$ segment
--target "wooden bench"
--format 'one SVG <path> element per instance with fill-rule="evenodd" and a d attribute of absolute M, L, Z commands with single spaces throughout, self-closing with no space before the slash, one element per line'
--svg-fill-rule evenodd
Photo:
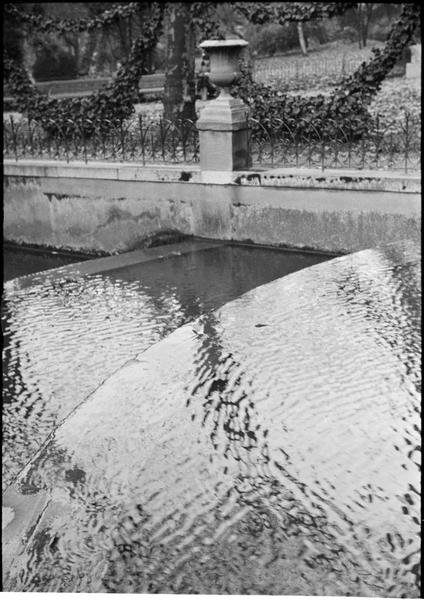
<path fill-rule="evenodd" d="M 53 98 L 68 98 L 89 96 L 91 94 L 95 91 L 97 91 L 112 81 L 112 78 L 84 78 L 76 80 L 57 80 L 41 82 L 36 82 L 35 85 L 39 91 Z M 7 86 L 5 86 L 3 92 L 4 92 L 3 101 L 5 102 L 9 102 L 13 101 L 13 96 L 9 94 Z"/>
<path fill-rule="evenodd" d="M 72 80 L 60 80 L 44 82 L 36 82 L 36 86 L 39 91 L 47 94 L 52 98 L 71 98 L 88 96 L 94 92 L 97 91 L 113 81 L 113 78 L 87 78 Z M 163 94 L 165 85 L 165 73 L 161 72 L 160 73 L 148 74 L 141 76 L 139 83 L 139 92 L 143 94 Z M 5 86 L 3 92 L 3 102 L 13 102 L 13 97 L 8 93 L 7 86 Z"/>
<path fill-rule="evenodd" d="M 144 75 L 140 78 L 139 85 L 139 91 L 146 94 L 149 93 L 163 93 L 165 84 L 165 73 L 156 73 L 154 74 L 148 74 Z"/>
<path fill-rule="evenodd" d="M 36 82 L 35 86 L 40 92 L 48 94 L 51 98 L 67 98 L 87 96 L 102 88 L 114 80 L 111 78 L 86 78 L 75 80 L 62 80 L 43 82 Z M 139 91 L 146 94 L 151 93 L 163 93 L 165 82 L 165 73 L 156 73 L 141 76 L 139 83 Z M 5 102 L 12 101 L 13 97 L 8 92 L 7 86 L 5 86 L 3 99 Z"/>

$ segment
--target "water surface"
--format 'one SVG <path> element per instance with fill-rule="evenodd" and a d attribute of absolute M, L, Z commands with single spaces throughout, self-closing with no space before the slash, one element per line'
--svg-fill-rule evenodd
<path fill-rule="evenodd" d="M 60 278 L 54 271 L 33 276 L 33 286 L 21 288 L 18 279 L 6 284 L 2 316 L 4 341 L 3 364 L 3 487 L 9 484 L 55 427 L 65 417 L 123 363 L 180 326 L 194 319 L 206 311 L 214 309 L 254 287 L 294 271 L 329 259 L 324 256 L 257 248 L 223 246 L 200 251 L 170 256 L 97 275 L 67 274 Z"/>
<path fill-rule="evenodd" d="M 175 330 L 116 371 L 62 424 L 5 495 L 5 502 L 17 509 L 39 503 L 41 516 L 19 559 L 13 560 L 6 576 L 5 590 L 21 591 L 331 595 L 419 597 L 420 367 L 420 258 L 418 248 L 408 243 L 342 257 L 263 285 Z M 124 293 L 116 299 L 116 313 L 124 313 L 130 305 Z M 22 519 L 19 540 L 35 525 Z"/>
<path fill-rule="evenodd" d="M 60 267 L 66 265 L 92 258 L 86 255 L 65 253 L 53 251 L 25 248 L 27 247 L 5 246 L 3 249 L 3 280 L 6 281 L 22 276 Z"/>

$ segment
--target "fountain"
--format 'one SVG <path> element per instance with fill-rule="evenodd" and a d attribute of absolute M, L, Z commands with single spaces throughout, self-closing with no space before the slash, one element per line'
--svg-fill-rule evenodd
<path fill-rule="evenodd" d="M 6 591 L 249 594 L 419 597 L 419 522 L 420 330 L 420 253 L 416 245 L 404 242 L 345 256 L 299 271 L 259 286 L 179 327 L 164 325 L 161 336 L 108 377 L 61 423 L 5 492 L 3 502 L 8 520 L 4 530 L 4 587 Z M 101 276 L 90 288 L 79 278 L 56 282 L 56 292 L 43 300 L 50 309 L 84 311 L 88 293 L 103 299 L 111 315 L 128 312 L 113 345 L 124 342 L 128 324 L 139 318 L 147 332 L 156 308 L 136 285 L 114 287 Z M 163 311 L 176 314 L 176 297 L 167 292 L 156 301 Z M 35 353 L 31 363 L 20 366 L 22 377 L 37 368 Z"/>

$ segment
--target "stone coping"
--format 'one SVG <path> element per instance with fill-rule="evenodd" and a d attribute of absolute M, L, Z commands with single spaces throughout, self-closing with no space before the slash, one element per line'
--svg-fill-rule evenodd
<path fill-rule="evenodd" d="M 415 193 L 421 193 L 421 176 L 417 173 L 411 174 L 371 170 L 345 169 L 327 169 L 323 171 L 318 169 L 298 168 L 283 168 L 266 169 L 254 171 L 254 168 L 238 173 L 233 182 L 242 185 L 254 185 L 280 187 L 310 188 L 345 189 L 385 191 L 393 191 Z"/>
<path fill-rule="evenodd" d="M 392 191 L 407 193 L 421 193 L 421 178 L 419 173 L 415 172 L 411 174 L 381 171 L 350 169 L 331 169 L 325 170 L 302 168 L 274 168 L 270 169 L 253 167 L 248 170 L 221 173 L 217 171 L 210 181 L 214 183 L 226 185 L 252 185 L 291 188 L 314 188 Z M 193 183 L 210 182 L 204 178 L 198 164 L 183 164 L 167 165 L 130 163 L 92 162 L 74 161 L 70 162 L 42 159 L 25 159 L 17 161 L 10 159 L 4 159 L 4 175 L 8 176 L 104 179 L 122 181 L 175 182 Z"/>
<path fill-rule="evenodd" d="M 44 159 L 25 159 L 17 161 L 10 159 L 4 159 L 3 163 L 4 169 L 4 175 L 19 176 L 50 177 L 67 177 L 101 179 L 111 179 L 121 181 L 200 181 L 200 168 L 198 164 L 159 165 L 155 164 L 145 164 L 130 162 L 115 163 L 99 161 L 86 163 L 82 161 L 74 161 L 70 162 Z"/>
<path fill-rule="evenodd" d="M 26 275 L 4 282 L 4 290 L 9 291 L 26 288 L 47 278 L 56 280 L 65 277 L 69 277 L 83 275 L 92 275 L 130 266 L 137 264 L 209 249 L 222 246 L 228 245 L 229 241 L 209 240 L 192 239 L 182 242 L 158 246 L 150 248 L 144 248 L 110 256 L 95 258 L 80 262 L 76 262 L 71 264 Z"/>

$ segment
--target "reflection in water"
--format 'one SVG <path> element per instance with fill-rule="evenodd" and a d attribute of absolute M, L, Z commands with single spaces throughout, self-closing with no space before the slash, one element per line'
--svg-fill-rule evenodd
<path fill-rule="evenodd" d="M 70 276 L 57 279 L 50 274 L 37 276 L 33 287 L 20 289 L 18 285 L 6 286 L 2 318 L 4 338 L 4 375 L 3 486 L 8 485 L 58 424 L 124 362 L 150 346 L 178 327 L 240 295 L 251 288 L 297 270 L 323 261 L 326 257 L 242 247 L 220 247 L 140 264 L 108 272 L 107 276 Z"/>
<path fill-rule="evenodd" d="M 409 244 L 350 255 L 288 276 L 258 288 L 176 330 L 119 369 L 73 412 L 5 494 L 5 502 L 17 509 L 27 496 L 40 497 L 44 507 L 22 554 L 11 561 L 4 588 L 15 591 L 344 595 L 419 597 L 419 384 L 419 253 Z M 34 521 L 22 526 L 19 534 L 24 540 Z"/>

